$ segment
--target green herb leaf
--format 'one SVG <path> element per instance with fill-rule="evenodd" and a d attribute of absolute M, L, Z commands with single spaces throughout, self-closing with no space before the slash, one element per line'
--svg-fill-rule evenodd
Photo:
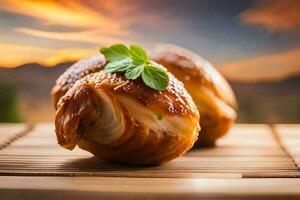
<path fill-rule="evenodd" d="M 125 45 L 121 44 L 118 44 L 114 45 L 109 48 L 101 48 L 100 51 L 105 57 L 108 61 L 112 62 L 113 61 L 121 60 L 126 58 L 130 58 L 130 52 L 128 48 Z"/>
<path fill-rule="evenodd" d="M 128 68 L 126 71 L 125 76 L 127 79 L 134 80 L 141 76 L 141 75 L 143 72 L 145 65 L 146 64 L 142 64 L 140 65 Z"/>
<path fill-rule="evenodd" d="M 130 48 L 130 53 L 134 63 L 146 63 L 148 61 L 148 57 L 146 51 L 141 47 L 137 45 L 131 45 Z"/>
<path fill-rule="evenodd" d="M 130 58 L 126 58 L 122 60 L 116 60 L 118 61 L 111 62 L 106 65 L 104 69 L 105 72 L 119 72 L 126 71 L 128 67 L 128 66 L 132 64 L 132 60 Z"/>
<path fill-rule="evenodd" d="M 168 74 L 162 69 L 158 67 L 148 64 L 144 69 L 143 73 L 142 74 L 142 78 L 145 84 L 150 87 L 157 90 L 162 90 L 166 88 L 168 86 L 169 80 Z"/>
<path fill-rule="evenodd" d="M 169 78 L 167 72 L 154 63 L 148 60 L 147 52 L 141 47 L 137 45 L 131 45 L 129 50 L 125 45 L 121 44 L 117 44 L 107 48 L 101 48 L 100 51 L 105 57 L 109 62 L 104 69 L 105 72 L 124 72 L 127 79 L 134 80 L 142 76 L 142 79 L 145 84 L 153 89 L 159 90 L 163 90 L 167 87 L 169 82 Z"/>

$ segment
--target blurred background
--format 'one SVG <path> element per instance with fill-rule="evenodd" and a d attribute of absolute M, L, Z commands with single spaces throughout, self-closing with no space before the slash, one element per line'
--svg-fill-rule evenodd
<path fill-rule="evenodd" d="M 173 43 L 192 50 L 208 60 L 225 76 L 232 86 L 236 94 L 239 105 L 239 111 L 238 122 L 249 123 L 300 123 L 300 1 L 296 0 L 165 0 L 75 0 L 71 1 L 53 0 L 0 0 L 0 122 L 36 122 L 53 120 L 54 110 L 49 97 L 49 92 L 57 77 L 78 59 L 92 55 L 97 54 L 99 47 L 116 43 L 139 44 L 147 48 L 158 42 Z"/>

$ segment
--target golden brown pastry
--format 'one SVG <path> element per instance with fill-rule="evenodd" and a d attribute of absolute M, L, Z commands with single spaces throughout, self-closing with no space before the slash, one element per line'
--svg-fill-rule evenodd
<path fill-rule="evenodd" d="M 199 130 L 199 114 L 197 109 L 191 98 L 180 82 L 169 73 L 169 86 L 163 91 L 154 90 L 146 86 L 140 79 L 134 80 L 127 80 L 122 73 L 106 73 L 102 71 L 91 74 L 77 81 L 65 95 L 59 101 L 55 120 L 56 132 L 59 144 L 66 148 L 71 150 L 77 145 L 81 148 L 88 151 L 97 156 L 106 160 L 114 161 L 133 164 L 159 164 L 175 158 L 183 154 L 191 148 L 197 139 Z"/>
<path fill-rule="evenodd" d="M 69 68 L 57 79 L 56 84 L 52 89 L 51 94 L 53 103 L 55 108 L 57 108 L 57 103 L 62 96 L 71 88 L 76 81 L 85 76 L 91 73 L 97 72 L 104 68 L 105 63 L 106 65 L 106 60 L 102 54 L 97 55 L 89 57 L 89 58 L 79 60 L 79 61 L 75 63 Z"/>
<path fill-rule="evenodd" d="M 235 110 L 237 106 L 234 94 L 228 83 L 211 64 L 199 56 L 185 49 L 174 45 L 164 44 L 160 44 L 154 49 L 152 57 L 157 62 L 163 65 L 181 81 L 184 83 L 184 86 L 192 97 L 200 113 L 201 117 L 200 123 L 201 129 L 199 139 L 196 144 L 200 146 L 213 146 L 216 140 L 226 133 L 232 125 L 236 117 L 236 113 Z"/>

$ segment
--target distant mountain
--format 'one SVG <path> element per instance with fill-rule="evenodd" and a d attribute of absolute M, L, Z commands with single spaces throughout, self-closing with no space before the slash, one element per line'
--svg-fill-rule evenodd
<path fill-rule="evenodd" d="M 231 81 L 230 82 L 237 96 L 239 107 L 239 113 L 238 122 L 259 123 L 267 122 L 268 123 L 300 123 L 300 76 L 296 76 L 277 82 L 261 82 L 251 83 Z M 51 67 L 44 67 L 35 63 L 31 63 L 15 68 L 0 68 L 0 84 L 3 82 L 11 84 L 17 88 L 18 103 L 18 107 L 24 119 L 31 122 L 53 120 L 54 110 L 51 104 L 49 93 L 56 80 L 72 63 L 64 63 Z"/>
<path fill-rule="evenodd" d="M 45 94 L 48 94 L 51 88 L 58 76 L 66 70 L 72 63 L 62 63 L 52 67 L 45 67 L 39 64 L 35 63 L 31 63 L 27 64 L 14 68 L 0 68 L 0 79 L 5 81 L 16 85 L 18 89 L 22 92 L 30 93 L 30 95 L 35 96 L 45 97 Z"/>
<path fill-rule="evenodd" d="M 45 67 L 35 63 L 27 64 L 14 68 L 0 68 L 0 84 L 10 85 L 9 90 L 13 86 L 17 92 L 17 99 L 11 101 L 15 101 L 18 103 L 13 110 L 17 110 L 19 113 L 14 114 L 18 116 L 21 115 L 21 118 L 28 122 L 48 121 L 53 120 L 54 112 L 53 106 L 51 105 L 50 94 L 51 87 L 54 85 L 55 81 L 61 73 L 62 73 L 73 63 L 63 63 L 50 68 L 51 67 Z M 1 93 L 5 96 L 5 92 L 0 92 L 0 100 L 1 98 Z M 4 105 L 7 105 L 1 102 L 0 103 L 0 107 Z"/>

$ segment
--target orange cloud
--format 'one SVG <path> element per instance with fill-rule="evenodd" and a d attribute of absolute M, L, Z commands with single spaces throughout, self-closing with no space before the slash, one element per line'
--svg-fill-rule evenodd
<path fill-rule="evenodd" d="M 300 2 L 297 0 L 264 0 L 259 2 L 259 4 L 254 7 L 243 12 L 240 17 L 243 22 L 248 24 L 260 26 L 270 31 L 291 31 L 300 28 Z"/>
<path fill-rule="evenodd" d="M 225 77 L 231 80 L 253 82 L 258 81 L 279 80 L 287 77 L 293 75 L 300 74 L 300 46 L 296 47 L 296 48 L 283 52 L 276 53 L 242 60 L 223 64 L 220 68 L 221 73 L 225 75 Z"/>
<path fill-rule="evenodd" d="M 98 50 L 84 49 L 47 49 L 38 47 L 18 45 L 6 44 L 1 43 L 0 46 L 0 67 L 13 67 L 21 65 L 25 63 L 29 63 L 36 62 L 42 65 L 47 66 L 52 66 L 62 62 L 73 61 L 80 59 L 80 58 L 95 54 Z"/>
<path fill-rule="evenodd" d="M 78 31 L 70 32 L 62 32 L 44 31 L 26 28 L 15 28 L 16 31 L 32 36 L 40 37 L 48 39 L 52 39 L 68 41 L 76 41 L 88 43 L 92 43 L 96 46 L 100 44 L 107 44 L 126 41 L 119 38 L 129 34 L 127 27 L 130 21 L 126 21 L 125 17 L 118 21 L 113 19 L 113 14 L 109 15 L 105 15 L 90 5 L 83 1 L 77 0 L 71 1 L 45 0 L 41 1 L 29 0 L 3 0 L 0 5 L 0 9 L 8 12 L 15 13 L 31 17 L 39 20 L 42 24 L 53 25 L 58 25 L 66 27 L 73 27 L 78 29 Z M 60 62 L 71 61 L 76 60 L 89 55 L 97 53 L 97 49 L 73 48 L 61 47 L 61 49 L 55 49 L 41 48 L 33 42 L 31 46 L 27 46 L 2 43 L 0 38 L 0 66 L 5 67 L 12 67 L 31 62 L 37 62 L 43 65 L 50 66 L 54 65 Z M 106 1 L 101 2 L 103 11 L 108 12 L 112 11 L 115 12 L 119 2 L 113 1 L 114 3 Z M 129 9 L 129 6 L 123 5 L 124 10 Z"/>
<path fill-rule="evenodd" d="M 102 34 L 119 35 L 129 35 L 129 27 L 134 24 L 143 22 L 143 24 L 149 24 L 154 25 L 158 23 L 152 23 L 159 21 L 160 26 L 162 23 L 170 25 L 171 23 L 167 20 L 162 20 L 160 13 L 151 12 L 151 14 L 144 12 L 141 8 L 142 4 L 137 1 L 130 3 L 120 0 L 115 0 L 111 1 L 103 0 L 102 1 L 96 0 L 87 1 L 81 0 L 64 1 L 56 0 L 45 0 L 41 1 L 29 0 L 1 0 L 0 9 L 8 12 L 15 13 L 35 18 L 47 25 L 59 25 L 67 27 L 72 27 L 79 28 L 82 30 L 96 30 L 101 31 Z"/>
<path fill-rule="evenodd" d="M 92 29 L 95 28 L 104 28 L 108 31 L 115 32 L 113 31 L 121 30 L 121 24 L 111 19 L 87 6 L 81 1 L 63 1 L 45 0 L 41 1 L 27 0 L 18 1 L 20 0 L 3 0 L 0 5 L 1 9 L 9 12 L 16 13 L 28 16 L 42 20 L 44 23 L 48 24 L 61 25 L 69 27 L 88 28 Z"/>
<path fill-rule="evenodd" d="M 72 41 L 89 43 L 94 44 L 101 44 L 101 45 L 117 43 L 129 43 L 129 41 L 127 40 L 121 39 L 120 37 L 110 36 L 100 30 L 90 30 L 86 31 L 70 32 L 55 32 L 43 31 L 34 29 L 24 28 L 16 28 L 15 30 L 22 33 L 33 36 L 45 38 L 52 39 L 67 41 Z"/>
<path fill-rule="evenodd" d="M 26 35 L 47 39 L 58 40 L 56 43 L 63 41 L 70 41 L 87 43 L 96 45 L 95 47 L 102 45 L 109 45 L 115 43 L 134 43 L 127 38 L 135 38 L 135 42 L 139 36 L 131 30 L 131 26 L 142 21 L 143 25 L 150 25 L 152 26 L 166 24 L 175 24 L 173 19 L 169 23 L 169 20 L 163 20 L 161 13 L 147 12 L 143 11 L 139 6 L 144 6 L 138 1 L 134 1 L 133 3 L 129 3 L 122 0 L 116 0 L 112 1 L 106 0 L 101 1 L 97 0 L 92 0 L 88 1 L 82 0 L 63 1 L 59 0 L 45 0 L 41 1 L 31 0 L 2 0 L 0 4 L 0 10 L 7 12 L 28 16 L 35 19 L 42 24 L 48 25 L 47 31 L 36 28 L 28 28 L 25 23 L 22 27 L 16 27 L 12 30 L 24 34 L 19 38 L 26 39 Z M 30 38 L 32 42 L 31 47 L 18 45 L 11 45 L 0 39 L 0 47 L 7 47 L 8 51 L 2 52 L 4 48 L 0 51 L 2 54 L 0 60 L 0 66 L 14 66 L 30 62 L 38 62 L 42 64 L 49 65 L 55 64 L 60 60 L 77 59 L 91 53 L 97 53 L 97 50 L 83 49 L 80 47 L 77 49 L 69 49 L 65 46 L 61 46 L 61 50 L 57 50 L 42 48 L 36 42 Z M 55 27 L 51 25 L 58 25 L 67 28 L 72 27 L 74 31 L 63 31 L 59 32 L 50 28 Z M 75 55 L 71 58 L 67 57 L 70 55 Z M 152 23 L 158 21 L 161 23 Z M 15 55 L 18 55 L 17 59 Z"/>

